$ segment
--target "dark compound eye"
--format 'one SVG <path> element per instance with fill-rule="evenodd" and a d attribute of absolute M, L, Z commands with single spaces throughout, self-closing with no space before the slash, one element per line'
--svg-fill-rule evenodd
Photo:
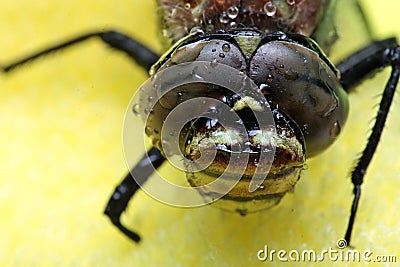
<path fill-rule="evenodd" d="M 167 67 L 173 64 L 179 64 L 187 62 L 198 61 L 204 61 L 224 64 L 234 68 L 241 71 L 246 71 L 246 61 L 240 49 L 236 45 L 229 42 L 225 40 L 213 39 L 211 40 L 201 40 L 190 43 L 177 48 L 170 56 L 170 58 L 165 63 L 162 67 L 163 68 Z"/>
<path fill-rule="evenodd" d="M 250 76 L 260 87 L 262 91 L 269 100 L 298 124 L 303 133 L 307 146 L 307 155 L 312 156 L 317 154 L 324 150 L 334 141 L 338 134 L 337 128 L 344 126 L 348 113 L 348 102 L 347 95 L 335 74 L 327 64 L 321 59 L 317 53 L 299 44 L 282 41 L 274 41 L 262 45 L 258 48 L 251 60 L 250 65 Z"/>

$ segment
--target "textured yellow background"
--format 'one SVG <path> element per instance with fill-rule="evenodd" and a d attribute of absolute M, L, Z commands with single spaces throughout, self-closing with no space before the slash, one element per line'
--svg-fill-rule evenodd
<path fill-rule="evenodd" d="M 109 49 L 99 41 L 92 40 L 73 48 L 39 60 L 8 75 L 0 74 L 0 266 L 254 266 L 281 265 L 278 261 L 258 262 L 256 252 L 266 246 L 274 250 L 336 249 L 336 241 L 344 235 L 352 194 L 348 174 L 354 158 L 362 150 L 387 73 L 366 82 L 350 97 L 351 111 L 347 126 L 338 142 L 320 157 L 308 161 L 308 166 L 294 193 L 287 196 L 279 206 L 265 212 L 243 217 L 210 207 L 195 209 L 178 209 L 161 204 L 140 192 L 131 204 L 123 221 L 143 235 L 143 242 L 137 246 L 120 234 L 101 213 L 114 187 L 126 171 L 122 150 L 121 133 L 125 109 L 136 88 L 146 79 L 146 74 L 122 55 Z M 113 1 L 33 1 L 0 1 L 0 63 L 12 61 L 38 48 L 76 34 L 94 29 L 117 28 L 138 38 L 157 51 L 163 52 L 158 38 L 154 1 Z M 400 261 L 400 224 L 398 188 L 400 188 L 399 124 L 400 104 L 395 100 L 382 141 L 368 171 L 353 237 L 353 244 L 361 251 L 369 248 L 374 254 L 397 254 Z M 367 12 L 379 37 L 396 34 L 400 38 L 399 21 L 400 2 L 393 0 L 367 0 Z M 354 36 L 338 44 L 335 50 L 336 55 L 346 53 L 351 45 L 362 39 L 363 33 L 349 30 L 353 17 L 344 22 L 343 35 L 347 30 Z"/>

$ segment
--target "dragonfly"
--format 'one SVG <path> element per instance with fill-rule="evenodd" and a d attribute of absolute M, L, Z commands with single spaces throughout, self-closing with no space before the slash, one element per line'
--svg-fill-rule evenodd
<path fill-rule="evenodd" d="M 145 70 L 154 78 L 162 72 L 189 63 L 201 62 L 231 70 L 233 74 L 243 74 L 251 80 L 265 99 L 264 107 L 258 108 L 262 101 L 251 93 L 241 94 L 214 84 L 201 84 L 194 82 L 188 87 L 181 87 L 157 100 L 151 111 L 155 119 L 146 118 L 145 123 L 148 135 L 154 144 L 114 190 L 104 212 L 115 226 L 134 241 L 138 243 L 142 237 L 122 224 L 120 218 L 131 198 L 157 169 L 169 159 L 160 132 L 163 122 L 175 107 L 193 97 L 203 96 L 214 99 L 218 99 L 236 113 L 245 130 L 246 148 L 241 150 L 234 150 L 240 143 L 229 143 L 228 139 L 216 138 L 217 134 L 227 137 L 237 134 L 235 128 L 223 127 L 218 120 L 206 118 L 211 112 L 210 108 L 201 111 L 204 116 L 197 118 L 186 125 L 178 141 L 180 151 L 189 164 L 196 161 L 202 154 L 200 148 L 213 149 L 217 156 L 211 164 L 198 173 L 187 167 L 188 182 L 195 187 L 201 187 L 224 173 L 233 152 L 247 156 L 243 168 L 234 167 L 227 177 L 240 178 L 232 189 L 214 203 L 243 215 L 277 205 L 285 194 L 292 191 L 300 177 L 307 158 L 316 156 L 333 144 L 344 127 L 348 113 L 347 94 L 353 92 L 355 87 L 368 77 L 386 67 L 391 67 L 391 74 L 384 88 L 377 116 L 367 143 L 351 175 L 354 196 L 345 237 L 346 243 L 350 242 L 364 177 L 380 139 L 399 79 L 400 47 L 394 38 L 375 41 L 351 55 L 335 66 L 327 56 L 337 37 L 333 23 L 337 1 L 295 0 L 240 0 L 159 0 L 163 25 L 163 34 L 168 40 L 171 48 L 161 57 L 138 41 L 119 31 L 96 31 L 81 35 L 33 54 L 11 64 L 2 66 L 3 71 L 9 72 L 20 66 L 45 55 L 92 38 L 98 38 L 112 47 L 124 53 Z M 265 107 L 270 107 L 275 128 L 264 130 L 256 118 L 266 116 Z M 250 177 L 260 173 L 263 179 L 252 192 L 243 189 L 252 186 Z M 142 105 L 150 91 L 144 90 L 140 96 L 138 113 L 145 113 Z M 199 193 L 205 198 L 215 198 L 216 191 L 204 190 Z M 273 160 L 262 160 L 261 151 L 273 154 Z M 165 109 L 162 103 L 172 100 L 172 107 Z"/>

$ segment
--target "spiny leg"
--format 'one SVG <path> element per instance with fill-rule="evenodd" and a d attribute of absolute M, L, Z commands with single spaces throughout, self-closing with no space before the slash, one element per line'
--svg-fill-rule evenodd
<path fill-rule="evenodd" d="M 397 42 L 395 38 L 389 38 L 384 40 L 374 42 L 362 49 L 351 55 L 337 65 L 341 75 L 340 81 L 342 85 L 347 92 L 352 92 L 353 89 L 367 78 L 372 76 L 376 73 L 381 71 L 383 67 L 393 65 L 392 62 L 396 63 L 396 50 L 398 46 Z"/>
<path fill-rule="evenodd" d="M 122 33 L 115 31 L 102 31 L 100 32 L 94 32 L 82 35 L 38 51 L 15 62 L 4 66 L 0 66 L 0 69 L 5 72 L 9 72 L 18 67 L 43 56 L 85 41 L 91 38 L 97 37 L 112 47 L 127 54 L 131 58 L 140 66 L 148 71 L 154 63 L 158 60 L 159 56 L 151 50 L 139 42 Z"/>
<path fill-rule="evenodd" d="M 136 181 L 142 184 L 149 178 L 155 169 L 159 167 L 165 160 L 161 154 L 158 149 L 153 147 L 143 157 L 137 164 L 130 173 L 129 172 L 122 181 L 116 188 L 108 202 L 106 208 L 104 212 L 110 219 L 113 224 L 122 232 L 137 243 L 141 240 L 139 235 L 123 226 L 120 221 L 120 217 L 122 213 L 126 208 L 127 204 L 135 193 L 140 187 Z"/>
<path fill-rule="evenodd" d="M 351 208 L 350 216 L 345 236 L 345 239 L 349 245 L 359 201 L 361 194 L 361 185 L 368 167 L 374 154 L 380 139 L 394 95 L 399 80 L 400 72 L 400 47 L 394 38 L 376 42 L 357 52 L 338 65 L 338 68 L 341 72 L 341 83 L 348 92 L 368 76 L 380 71 L 384 67 L 391 66 L 392 70 L 388 81 L 383 92 L 374 125 L 366 146 L 362 152 L 362 156 L 358 159 L 356 167 L 352 170 L 352 178 L 354 199 Z"/>

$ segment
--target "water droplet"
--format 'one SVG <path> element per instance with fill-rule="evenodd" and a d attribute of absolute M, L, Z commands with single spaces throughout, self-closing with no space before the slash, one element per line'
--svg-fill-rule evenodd
<path fill-rule="evenodd" d="M 217 111 L 217 107 L 214 105 L 209 105 L 209 112 L 213 113 Z"/>
<path fill-rule="evenodd" d="M 287 4 L 292 6 L 293 5 L 297 2 L 294 0 L 286 0 Z"/>
<path fill-rule="evenodd" d="M 271 87 L 267 84 L 260 84 L 260 90 L 262 91 L 267 90 Z"/>
<path fill-rule="evenodd" d="M 210 66 L 214 68 L 215 67 L 218 65 L 217 59 L 213 59 L 210 64 Z"/>
<path fill-rule="evenodd" d="M 339 135 L 341 131 L 341 127 L 339 122 L 337 120 L 332 126 L 330 130 L 330 136 L 331 138 L 335 138 Z"/>
<path fill-rule="evenodd" d="M 152 96 L 148 96 L 148 98 L 147 98 L 149 102 L 152 102 L 153 98 Z"/>
<path fill-rule="evenodd" d="M 145 129 L 146 136 L 147 135 L 149 136 L 153 134 L 153 130 L 150 126 L 146 126 Z"/>
<path fill-rule="evenodd" d="M 230 19 L 234 19 L 238 16 L 239 12 L 239 10 L 236 6 L 232 6 L 227 10 L 227 14 Z"/>
<path fill-rule="evenodd" d="M 191 8 L 191 4 L 190 3 L 186 3 L 184 7 L 187 11 L 188 10 Z"/>
<path fill-rule="evenodd" d="M 133 105 L 132 110 L 135 115 L 139 115 L 140 113 L 140 105 L 137 103 Z"/>
<path fill-rule="evenodd" d="M 264 6 L 264 12 L 265 12 L 267 16 L 274 16 L 276 13 L 276 9 L 277 11 L 276 7 L 272 1 L 268 1 Z"/>
<path fill-rule="evenodd" d="M 222 51 L 227 52 L 231 51 L 230 50 L 230 45 L 226 43 L 222 45 Z"/>
<path fill-rule="evenodd" d="M 267 80 L 265 80 L 269 83 L 271 83 L 273 81 L 274 77 L 272 74 L 268 74 L 267 76 Z"/>
<path fill-rule="evenodd" d="M 224 53 L 220 53 L 219 56 L 221 58 L 225 58 L 225 54 Z"/>
<path fill-rule="evenodd" d="M 227 14 L 225 13 L 227 12 L 222 12 L 224 13 L 220 14 L 219 19 L 220 22 L 224 24 L 227 24 L 229 22 L 229 18 Z"/>

